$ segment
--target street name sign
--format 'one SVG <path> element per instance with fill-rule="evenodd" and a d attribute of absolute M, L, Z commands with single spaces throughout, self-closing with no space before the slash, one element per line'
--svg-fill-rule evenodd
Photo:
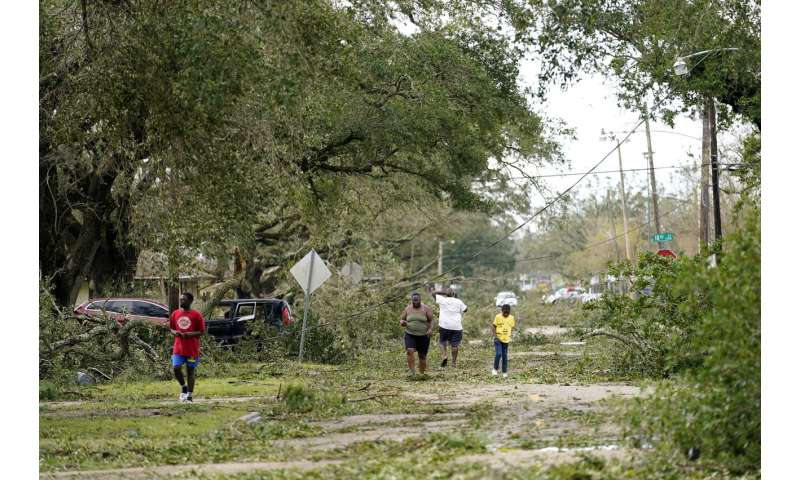
<path fill-rule="evenodd" d="M 665 242 L 672 241 L 674 237 L 672 233 L 656 233 L 658 234 L 654 234 L 651 238 L 651 241 L 656 242 Z"/>

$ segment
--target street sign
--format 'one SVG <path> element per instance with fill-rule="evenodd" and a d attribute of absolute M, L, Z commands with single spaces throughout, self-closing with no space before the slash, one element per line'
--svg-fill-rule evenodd
<path fill-rule="evenodd" d="M 665 242 L 672 241 L 674 237 L 672 233 L 656 233 L 658 234 L 654 234 L 651 238 L 651 241 L 656 242 Z"/>
<path fill-rule="evenodd" d="M 340 271 L 340 275 L 353 283 L 360 283 L 363 278 L 363 269 L 358 263 L 352 262 L 347 262 Z"/>
<path fill-rule="evenodd" d="M 673 251 L 669 249 L 661 249 L 656 252 L 658 256 L 677 258 L 677 254 Z"/>
<path fill-rule="evenodd" d="M 311 294 L 325 282 L 331 275 L 331 273 L 317 253 L 312 249 L 308 254 L 290 269 L 291 273 L 305 291 L 304 307 L 304 311 L 299 350 L 298 360 L 302 362 L 304 346 L 304 341 Z"/>
<path fill-rule="evenodd" d="M 330 277 L 331 273 L 328 269 L 319 255 L 312 249 L 308 254 L 290 269 L 291 273 L 307 294 L 312 293 Z"/>

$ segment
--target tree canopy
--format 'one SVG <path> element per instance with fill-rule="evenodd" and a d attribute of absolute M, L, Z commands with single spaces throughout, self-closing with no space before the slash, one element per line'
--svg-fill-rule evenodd
<path fill-rule="evenodd" d="M 131 273 L 137 253 L 146 247 L 168 254 L 172 275 L 191 252 L 223 252 L 240 245 L 247 261 L 248 293 L 267 293 L 276 287 L 275 277 L 302 247 L 332 245 L 342 255 L 354 233 L 384 234 L 374 225 L 408 211 L 398 203 L 413 197 L 421 205 L 492 212 L 501 206 L 525 209 L 525 195 L 497 195 L 495 186 L 508 175 L 490 162 L 513 150 L 523 162 L 540 163 L 558 159 L 558 149 L 517 82 L 519 52 L 504 35 L 460 21 L 431 25 L 404 36 L 376 1 L 341 7 L 327 1 L 230 4 L 204 1 L 97 3 L 54 1 L 40 3 L 40 260 L 43 273 L 53 277 L 58 300 L 71 303 L 85 278 L 100 284 Z"/>
<path fill-rule="evenodd" d="M 619 97 L 624 106 L 633 110 L 643 110 L 642 100 L 649 94 L 664 100 L 681 100 L 678 104 L 665 101 L 660 111 L 668 121 L 679 111 L 693 110 L 704 98 L 712 97 L 727 105 L 736 114 L 760 127 L 760 2 L 752 0 L 620 0 L 616 1 L 600 0 L 534 0 L 517 9 L 516 21 L 519 28 L 519 40 L 531 46 L 542 66 L 540 73 L 540 94 L 554 81 L 564 87 L 580 78 L 581 73 L 598 72 L 611 75 L 619 80 Z M 686 77 L 675 74 L 673 67 L 676 60 L 700 52 L 708 53 L 685 59 L 691 71 Z"/>

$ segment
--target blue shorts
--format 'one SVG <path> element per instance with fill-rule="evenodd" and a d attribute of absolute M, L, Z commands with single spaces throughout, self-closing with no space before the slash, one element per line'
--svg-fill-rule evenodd
<path fill-rule="evenodd" d="M 175 354 L 173 354 L 171 358 L 172 363 L 173 367 L 178 367 L 186 364 L 187 368 L 195 368 L 200 361 L 200 357 L 193 357 Z"/>
<path fill-rule="evenodd" d="M 461 342 L 462 338 L 462 330 L 452 330 L 439 327 L 439 343 L 442 344 L 450 343 L 451 347 L 458 348 Z"/>

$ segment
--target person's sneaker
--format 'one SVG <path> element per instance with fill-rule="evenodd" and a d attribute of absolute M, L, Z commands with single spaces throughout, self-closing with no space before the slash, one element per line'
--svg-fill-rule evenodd
<path fill-rule="evenodd" d="M 447 358 L 446 358 L 442 360 L 441 364 L 441 368 L 445 368 L 447 366 L 448 360 Z"/>
<path fill-rule="evenodd" d="M 186 401 L 189 402 L 193 402 L 193 397 L 192 393 L 188 393 L 186 396 Z"/>
<path fill-rule="evenodd" d="M 492 373 L 491 371 L 492 376 L 496 376 L 498 375 L 498 371 L 496 369 L 492 369 Z"/>
<path fill-rule="evenodd" d="M 503 378 L 506 379 L 508 378 L 508 374 L 507 373 L 503 373 Z"/>
<path fill-rule="evenodd" d="M 181 393 L 179 397 L 179 401 L 182 402 L 186 402 L 188 394 L 186 393 Z"/>

